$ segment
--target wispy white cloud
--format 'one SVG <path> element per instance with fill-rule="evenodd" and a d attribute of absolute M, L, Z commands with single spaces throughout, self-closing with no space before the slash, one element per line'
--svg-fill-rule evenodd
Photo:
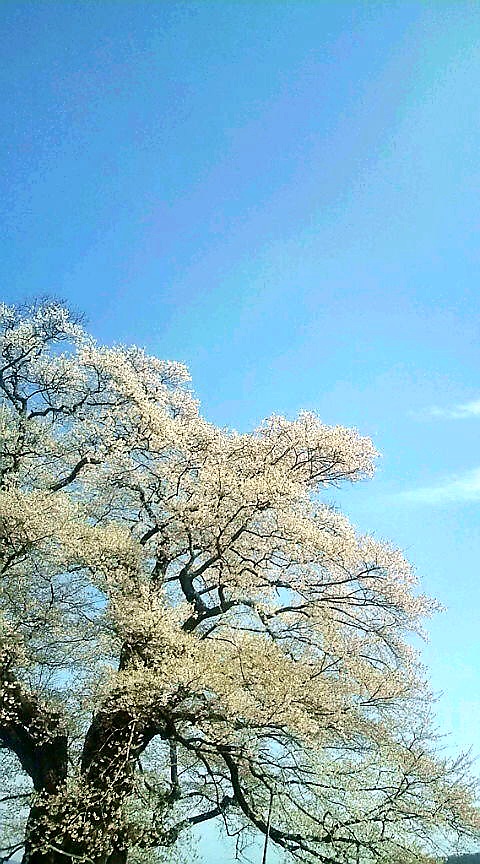
<path fill-rule="evenodd" d="M 468 502 L 480 501 L 480 468 L 476 468 L 463 474 L 447 478 L 437 484 L 429 486 L 413 488 L 400 493 L 402 498 L 416 503 L 433 505 Z"/>
<path fill-rule="evenodd" d="M 466 419 L 480 417 L 480 399 L 477 399 L 448 408 L 433 407 L 426 412 L 428 417 L 435 417 L 451 419 Z"/>

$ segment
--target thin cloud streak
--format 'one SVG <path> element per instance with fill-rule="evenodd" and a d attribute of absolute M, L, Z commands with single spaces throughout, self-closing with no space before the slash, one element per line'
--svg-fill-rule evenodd
<path fill-rule="evenodd" d="M 420 504 L 433 505 L 456 503 L 464 503 L 480 501 L 480 468 L 476 468 L 463 474 L 452 477 L 432 486 L 420 487 L 404 491 L 399 495 L 405 500 Z"/>
<path fill-rule="evenodd" d="M 461 419 L 480 418 L 480 398 L 466 403 L 460 404 L 451 408 L 432 407 L 428 412 L 428 416 L 432 418 Z"/>

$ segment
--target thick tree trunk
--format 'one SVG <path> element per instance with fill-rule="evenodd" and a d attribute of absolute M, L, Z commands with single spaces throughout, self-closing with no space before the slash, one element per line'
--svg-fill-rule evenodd
<path fill-rule="evenodd" d="M 81 835 L 82 820 L 92 819 L 97 829 L 102 830 L 102 822 L 108 831 L 107 825 L 116 822 L 115 812 L 120 812 L 124 800 L 131 792 L 136 760 L 158 729 L 140 724 L 126 711 L 118 710 L 100 711 L 94 718 L 86 736 L 81 765 L 84 787 L 91 792 L 90 802 L 91 814 L 85 811 L 85 799 L 73 837 L 69 836 L 68 824 L 62 824 L 60 816 L 58 826 L 51 825 L 52 814 L 41 803 L 32 808 L 28 822 L 25 849 L 22 864 L 73 864 L 84 855 L 86 861 L 95 864 L 127 864 L 128 850 L 123 848 L 96 856 L 90 842 L 88 850 L 83 845 Z M 57 794 L 61 785 L 56 775 L 53 782 L 39 789 Z M 51 846 L 58 847 L 38 851 L 47 832 L 52 837 Z M 75 807 L 76 803 L 70 799 L 70 806 Z M 127 839 L 122 837 L 121 845 Z"/>
<path fill-rule="evenodd" d="M 68 737 L 60 715 L 56 712 L 47 709 L 36 696 L 26 691 L 23 685 L 16 680 L 11 670 L 12 659 L 5 649 L 0 657 L 0 677 L 2 686 L 0 690 L 0 713 L 3 708 L 2 724 L 0 726 L 0 743 L 16 755 L 23 769 L 31 778 L 35 792 L 39 795 L 54 795 L 66 780 L 68 759 Z M 27 824 L 23 864 L 66 864 L 65 857 L 59 855 L 53 850 L 43 853 L 36 852 L 35 848 L 42 837 L 41 824 L 45 816 L 44 804 L 37 803 L 32 806 Z"/>
<path fill-rule="evenodd" d="M 83 852 L 88 856 L 86 860 L 95 864 L 127 864 L 128 849 L 118 850 L 106 855 L 92 858 L 91 850 L 87 851 L 83 849 L 81 841 L 74 844 L 68 843 L 62 843 L 58 849 L 52 848 L 39 851 L 36 847 L 44 840 L 45 828 L 44 818 L 45 814 L 44 808 L 34 806 L 31 810 L 28 821 L 25 844 L 25 849 L 21 864 L 74 864 Z M 63 834 L 62 826 L 59 825 L 59 835 Z M 74 857 L 70 857 L 69 852 L 71 852 Z"/>
<path fill-rule="evenodd" d="M 116 852 L 112 853 L 105 864 L 127 864 L 128 851 L 126 850 Z"/>
<path fill-rule="evenodd" d="M 99 847 L 105 848 L 101 837 L 97 848 L 91 837 L 89 842 L 84 841 L 81 834 L 88 835 L 89 831 L 82 832 L 82 825 L 89 829 L 92 825 L 99 826 L 99 815 L 101 808 L 92 807 L 91 812 L 85 812 L 84 806 L 79 802 L 78 822 L 72 838 L 70 832 L 72 823 L 71 817 L 76 815 L 70 808 L 64 820 L 59 816 L 57 822 L 53 821 L 51 813 L 43 803 L 32 806 L 27 823 L 24 852 L 21 864 L 74 864 L 85 855 L 85 864 L 127 864 L 128 848 L 118 848 L 108 852 L 100 852 Z M 103 840 L 107 839 L 108 847 L 108 837 L 103 836 Z"/>
<path fill-rule="evenodd" d="M 67 864 L 67 860 L 62 853 L 54 849 L 50 849 L 43 851 L 38 851 L 37 846 L 44 838 L 44 822 L 45 810 L 43 806 L 38 806 L 34 805 L 31 809 L 27 823 L 25 842 L 25 849 L 21 864 Z"/>

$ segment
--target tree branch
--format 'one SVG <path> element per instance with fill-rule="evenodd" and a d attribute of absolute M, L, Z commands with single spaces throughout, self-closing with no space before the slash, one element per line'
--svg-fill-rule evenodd
<path fill-rule="evenodd" d="M 94 457 L 83 456 L 70 472 L 70 474 L 53 484 L 49 487 L 51 491 L 58 491 L 73 482 L 85 466 L 89 464 L 96 465 L 100 464 L 100 460 Z"/>

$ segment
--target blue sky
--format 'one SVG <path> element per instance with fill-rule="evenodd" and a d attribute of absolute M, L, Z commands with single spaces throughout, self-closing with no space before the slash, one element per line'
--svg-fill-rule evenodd
<path fill-rule="evenodd" d="M 382 454 L 377 479 L 334 496 L 357 525 L 399 544 L 418 568 L 426 591 L 437 596 L 448 610 L 430 625 L 431 640 L 425 652 L 435 690 L 444 692 L 438 706 L 439 723 L 454 744 L 480 755 L 480 644 L 478 639 L 480 599 L 480 243 L 480 8 L 476 2 L 369 2 L 280 0 L 267 2 L 139 2 L 3 2 L 0 7 L 2 45 L 0 202 L 2 299 L 10 303 L 46 293 L 59 295 L 86 312 L 92 332 L 102 341 L 136 342 L 162 357 L 187 361 L 208 419 L 246 431 L 273 411 L 293 416 L 300 408 L 316 409 L 326 422 L 353 425 L 373 438 Z"/>

